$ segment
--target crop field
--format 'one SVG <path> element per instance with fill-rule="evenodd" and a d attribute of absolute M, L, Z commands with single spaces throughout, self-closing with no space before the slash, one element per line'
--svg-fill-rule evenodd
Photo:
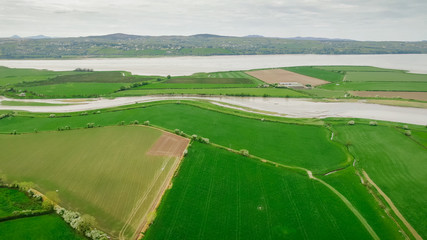
<path fill-rule="evenodd" d="M 346 81 L 363 82 L 427 82 L 427 74 L 417 74 L 401 72 L 348 72 L 346 75 Z"/>
<path fill-rule="evenodd" d="M 363 97 L 369 97 L 394 98 L 413 99 L 411 100 L 427 101 L 427 92 L 407 92 L 387 91 L 350 91 L 349 93 L 354 96 Z"/>
<path fill-rule="evenodd" d="M 179 161 L 176 153 L 176 149 L 183 151 L 181 141 L 188 141 L 179 137 L 171 140 L 167 146 L 164 154 L 149 154 L 151 146 L 155 145 L 158 139 L 162 140 L 162 131 L 146 127 L 124 127 L 99 128 L 58 132 L 44 132 L 14 136 L 6 135 L 0 135 L 0 158 L 2 159 L 0 167 L 1 172 L 7 176 L 8 181 L 30 181 L 36 183 L 39 190 L 45 193 L 57 191 L 59 196 L 61 206 L 94 216 L 99 223 L 99 227 L 113 236 L 130 238 L 134 235 L 151 209 L 153 203 L 161 193 Z"/>
<path fill-rule="evenodd" d="M 298 67 L 290 67 L 282 68 L 285 70 L 304 75 L 319 79 L 321 79 L 330 82 L 339 82 L 343 80 L 344 74 L 341 72 L 335 71 L 331 71 L 315 67 L 309 66 L 302 66 Z"/>
<path fill-rule="evenodd" d="M 15 84 L 25 82 L 30 82 L 46 80 L 50 78 L 53 78 L 59 75 L 80 74 L 73 71 L 63 71 L 59 72 L 44 70 L 29 69 L 25 69 L 9 68 L 0 66 L 0 86 L 4 86 L 10 84 Z"/>
<path fill-rule="evenodd" d="M 252 84 L 253 82 L 252 80 L 245 78 L 196 78 L 180 77 L 176 77 L 178 78 L 173 78 L 168 80 L 165 82 L 166 84 L 171 83 L 177 83 L 196 84 Z"/>
<path fill-rule="evenodd" d="M 66 224 L 58 215 L 54 214 L 48 214 L 50 215 L 45 215 L 33 217 L 29 217 L 6 221 L 7 222 L 0 222 L 0 239 L 26 240 L 55 240 L 59 239 L 76 240 L 82 240 L 87 239 L 79 235 Z"/>
<path fill-rule="evenodd" d="M 125 84 L 121 83 L 80 83 L 77 82 L 73 83 L 67 83 L 59 84 L 43 85 L 31 87 L 23 87 L 22 90 L 29 91 L 43 96 L 44 97 L 56 98 L 79 97 L 90 97 L 108 94 L 118 90 Z"/>
<path fill-rule="evenodd" d="M 402 131 L 391 127 L 354 125 L 356 126 L 336 126 L 337 138 L 344 143 L 350 143 L 350 150 L 357 160 L 359 165 L 368 173 L 370 177 L 394 203 L 402 214 L 424 239 L 427 235 L 427 223 L 426 225 L 427 213 L 427 175 L 425 169 L 427 169 L 427 157 L 425 147 L 417 143 L 409 137 L 404 135 Z"/>
<path fill-rule="evenodd" d="M 321 86 L 322 88 L 332 90 L 347 90 L 368 91 L 408 91 L 412 92 L 427 91 L 427 82 L 409 82 L 411 83 L 405 82 L 343 82 L 338 85 L 334 85 L 332 84 Z"/>
<path fill-rule="evenodd" d="M 133 90 L 121 91 L 110 95 L 114 97 L 133 96 L 160 95 L 177 95 L 181 94 L 206 95 L 211 95 L 242 96 L 248 96 L 271 97 L 304 97 L 308 95 L 290 89 L 278 88 L 217 88 L 213 89 L 147 89 Z"/>
<path fill-rule="evenodd" d="M 316 66 L 315 69 L 323 70 L 338 74 L 345 74 L 341 81 L 334 81 L 330 84 L 320 86 L 320 88 L 331 90 L 346 90 L 369 91 L 427 91 L 427 74 L 414 74 L 399 70 L 378 68 L 374 67 L 354 66 Z"/>
<path fill-rule="evenodd" d="M 9 106 L 59 106 L 70 105 L 68 104 L 50 103 L 40 102 L 35 102 L 17 101 L 12 101 L 2 100 L 4 101 L 0 101 L 0 105 Z"/>
<path fill-rule="evenodd" d="M 86 116 L 80 116 L 60 118 L 37 118 L 17 117 L 0 119 L 0 132 L 11 133 L 14 129 L 18 132 L 33 132 L 35 128 L 40 131 L 55 130 L 59 127 L 70 126 L 71 128 L 84 127 L 89 121 L 103 126 L 110 125 L 116 125 L 122 121 L 128 123 L 133 120 L 144 121 L 149 120 L 152 124 L 174 130 L 178 128 L 188 134 L 195 134 L 201 136 L 209 137 L 211 141 L 234 149 L 247 149 L 251 154 L 284 164 L 295 165 L 312 169 L 314 171 L 324 171 L 341 167 L 348 162 L 348 157 L 341 146 L 329 140 L 331 134 L 326 129 L 319 126 L 300 125 L 271 122 L 245 118 L 182 104 L 164 104 L 144 108 L 95 114 L 90 114 Z M 316 152 L 315 157 L 311 152 Z"/>
<path fill-rule="evenodd" d="M 173 183 L 173 187 L 165 196 L 158 210 L 157 216 L 153 224 L 147 231 L 144 239 L 329 239 L 333 238 L 348 239 L 371 239 L 370 235 L 355 216 L 333 192 L 323 185 L 303 175 L 268 164 L 207 145 L 194 142 Z M 372 215 L 371 221 L 376 223 L 375 230 L 395 230 L 392 225 L 381 217 Z M 380 211 L 371 198 L 364 206 L 366 212 L 373 210 Z M 398 231 L 379 235 L 385 238 L 399 236 Z M 353 196 L 362 200 L 370 199 L 366 194 L 362 196 Z"/>
<path fill-rule="evenodd" d="M 221 84 L 199 83 L 189 83 L 191 84 L 183 83 L 169 83 L 165 82 L 167 83 L 160 83 L 150 84 L 135 88 L 133 89 L 137 90 L 142 89 L 140 90 L 149 89 L 200 89 L 209 88 L 213 89 L 226 88 L 253 88 L 259 86 L 255 84 Z"/>
<path fill-rule="evenodd" d="M 250 71 L 246 72 L 246 73 L 263 81 L 270 84 L 285 82 L 297 82 L 303 85 L 305 85 L 309 84 L 313 86 L 316 86 L 329 83 L 328 81 L 323 80 L 315 78 L 289 71 L 281 69 L 267 69 L 269 70 L 264 70 Z"/>

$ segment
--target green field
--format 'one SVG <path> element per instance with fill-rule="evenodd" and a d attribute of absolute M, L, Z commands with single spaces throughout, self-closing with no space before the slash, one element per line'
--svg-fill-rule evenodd
<path fill-rule="evenodd" d="M 0 105 L 9 106 L 59 106 L 70 105 L 68 104 L 61 104 L 51 103 L 37 102 L 33 102 L 15 101 L 7 101 L 5 100 L 0 102 Z"/>
<path fill-rule="evenodd" d="M 131 90 L 118 92 L 110 95 L 114 97 L 133 96 L 158 95 L 177 95 L 182 94 L 205 95 L 217 95 L 240 96 L 248 96 L 271 97 L 303 97 L 308 96 L 303 93 L 288 89 L 272 88 L 218 88 L 214 89 L 161 89 Z"/>
<path fill-rule="evenodd" d="M 427 82 L 427 74 L 416 74 L 400 72 L 350 72 L 346 74 L 346 81 L 363 82 L 404 82 L 408 83 L 417 82 Z"/>
<path fill-rule="evenodd" d="M 324 70 L 325 69 L 320 69 L 316 67 L 306 66 L 302 66 L 300 67 L 289 67 L 283 68 L 283 69 L 300 74 L 320 79 L 325 80 L 331 82 L 338 82 L 342 81 L 344 74 L 340 72 Z"/>
<path fill-rule="evenodd" d="M 6 221 L 7 222 L 0 222 L 0 239 L 27 240 L 55 240 L 59 239 L 76 240 L 80 240 L 87 239 L 78 234 L 67 225 L 60 217 L 55 214 L 48 214 L 50 215 L 45 215 L 33 217 L 29 217 Z"/>
<path fill-rule="evenodd" d="M 4 187 L 0 187 L 0 217 L 11 216 L 14 211 L 31 210 L 38 210 L 42 208 L 40 202 L 29 198 L 26 194 L 15 189 L 8 188 Z"/>
<path fill-rule="evenodd" d="M 157 217 L 143 239 L 330 239 L 334 238 L 347 239 L 370 239 L 371 237 L 361 223 L 336 195 L 322 184 L 307 177 L 281 168 L 206 145 L 194 143 L 182 164 L 179 173 L 173 183 L 173 187 L 165 196 L 158 210 Z M 385 239 L 395 238 L 400 236 L 387 219 L 383 220 L 381 216 L 371 214 L 371 220 L 375 222 L 374 230 L 387 230 L 392 232 L 378 232 Z M 373 211 L 380 212 L 379 206 L 366 194 L 361 196 L 356 196 L 357 200 L 368 201 L 363 205 L 365 212 Z"/>
<path fill-rule="evenodd" d="M 321 86 L 321 88 L 331 90 L 348 90 L 371 91 L 427 91 L 427 81 L 425 82 L 409 82 L 411 83 L 405 82 L 341 82 L 339 85 L 329 84 Z"/>
<path fill-rule="evenodd" d="M 257 85 L 255 84 L 220 84 L 198 83 L 193 83 L 189 84 L 185 83 L 169 83 L 165 82 L 167 83 L 157 83 L 145 85 L 140 87 L 134 88 L 135 90 L 154 89 L 194 89 L 213 88 L 217 88 L 215 89 L 222 88 L 250 88 L 257 87 Z"/>
<path fill-rule="evenodd" d="M 252 80 L 245 78 L 199 78 L 181 77 L 177 77 L 165 81 L 166 84 L 172 83 L 176 83 L 197 84 L 252 84 L 253 82 Z"/>
<path fill-rule="evenodd" d="M 30 82 L 46 80 L 50 78 L 53 78 L 60 75 L 81 74 L 77 72 L 71 71 L 65 71 L 59 72 L 44 70 L 29 69 L 9 68 L 0 66 L 0 87 L 10 84 L 16 84 L 24 82 Z"/>
<path fill-rule="evenodd" d="M 359 126 L 335 126 L 337 138 L 344 143 L 348 142 L 351 144 L 350 151 L 358 161 L 361 167 L 368 173 L 370 177 L 393 201 L 396 206 L 403 215 L 424 239 L 427 235 L 427 226 L 426 222 L 427 216 L 427 175 L 425 169 L 427 169 L 427 161 L 426 148 L 406 136 L 401 132 L 392 127 L 385 127 L 379 126 L 375 127 L 358 125 Z"/>
<path fill-rule="evenodd" d="M 20 117 L 7 118 L 0 120 L 0 132 L 11 133 L 14 129 L 18 132 L 33 132 L 35 128 L 41 131 L 54 130 L 59 127 L 68 126 L 72 128 L 83 127 L 90 121 L 103 126 L 110 125 L 116 125 L 122 121 L 128 123 L 136 119 L 141 122 L 148 120 L 155 125 L 164 127 L 172 130 L 178 128 L 189 134 L 194 134 L 209 137 L 211 141 L 237 150 L 246 149 L 255 155 L 284 164 L 293 165 L 309 168 L 315 171 L 324 171 L 341 167 L 347 163 L 347 156 L 341 146 L 329 140 L 330 134 L 326 129 L 319 126 L 313 126 L 278 123 L 240 117 L 208 110 L 183 104 L 165 104 L 123 111 L 118 111 L 82 116 L 58 118 L 48 118 L 48 113 L 44 118 Z M 316 155 L 311 154 L 316 151 Z"/>
<path fill-rule="evenodd" d="M 337 90 L 346 91 L 350 90 L 371 91 L 427 91 L 427 74 L 412 74 L 401 70 L 387 69 L 363 66 L 317 66 L 312 68 L 321 71 L 329 72 L 332 76 L 332 74 L 344 75 L 345 76 L 341 79 L 329 77 L 333 83 L 320 86 L 318 88 L 329 90 Z M 299 73 L 315 77 L 311 72 L 306 70 L 308 67 Z M 322 79 L 329 80 L 325 78 L 321 78 L 321 74 L 319 72 L 318 77 Z M 318 95 L 322 97 L 326 95 Z"/>
<path fill-rule="evenodd" d="M 58 98 L 67 97 L 65 98 L 74 97 L 95 97 L 112 93 L 120 89 L 120 87 L 125 85 L 122 83 L 65 83 L 61 84 L 43 85 L 31 87 L 23 87 L 22 90 L 28 91 L 32 92 L 36 94 L 40 94 L 44 97 L 54 98 Z"/>
<path fill-rule="evenodd" d="M 149 156 L 145 154 L 162 133 L 158 130 L 145 127 L 122 127 L 99 128 L 58 132 L 46 132 L 13 136 L 9 135 L 0 135 L 0 154 L 1 162 L 0 171 L 7 176 L 8 181 L 30 181 L 36 183 L 39 190 L 46 193 L 58 190 L 60 205 L 66 208 L 94 216 L 97 220 L 101 229 L 115 237 L 120 233 L 129 238 L 133 235 L 157 194 L 171 168 L 177 159 L 163 156 Z"/>

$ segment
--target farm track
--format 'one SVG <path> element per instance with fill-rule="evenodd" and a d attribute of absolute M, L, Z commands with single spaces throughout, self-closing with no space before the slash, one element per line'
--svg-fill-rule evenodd
<path fill-rule="evenodd" d="M 364 176 L 369 183 L 373 186 L 384 199 L 396 215 L 404 224 L 409 230 L 414 237 L 414 238 L 418 240 L 422 240 L 422 238 L 417 232 L 411 225 L 404 217 L 397 208 L 391 200 L 375 183 L 369 176 L 365 171 L 362 171 L 363 176 Z"/>

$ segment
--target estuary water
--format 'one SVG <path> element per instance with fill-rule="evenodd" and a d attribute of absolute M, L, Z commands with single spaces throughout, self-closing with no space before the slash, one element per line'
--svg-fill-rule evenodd
<path fill-rule="evenodd" d="M 389 106 L 359 102 L 316 102 L 309 99 L 246 97 L 233 97 L 229 96 L 219 97 L 172 96 L 142 96 L 138 97 L 121 97 L 113 99 L 100 98 L 98 99 L 82 99 L 69 105 L 63 106 L 11 106 L 1 105 L 1 101 L 5 100 L 14 101 L 0 96 L 0 110 L 21 110 L 35 112 L 70 112 L 92 110 L 132 104 L 136 103 L 157 101 L 164 100 L 198 100 L 203 99 L 225 107 L 235 108 L 240 109 L 245 111 L 260 112 L 264 114 L 290 117 L 297 118 L 320 118 L 335 117 L 362 118 L 416 124 L 421 125 L 427 125 L 427 109 L 404 107 Z M 33 99 L 29 100 L 20 100 L 18 101 L 37 102 L 41 102 L 61 104 L 70 100 L 56 99 Z M 268 110 L 268 113 L 263 112 Z"/>
<path fill-rule="evenodd" d="M 133 74 L 146 75 L 158 75 L 163 76 L 170 75 L 174 76 L 181 75 L 189 75 L 199 72 L 208 72 L 238 70 L 247 70 L 251 69 L 296 66 L 319 65 L 358 65 L 407 70 L 414 73 L 427 73 L 427 54 L 398 54 L 376 55 L 327 55 L 292 54 L 288 55 L 250 55 L 228 56 L 213 56 L 199 57 L 195 56 L 181 57 L 136 58 L 111 58 L 89 59 L 61 60 L 0 60 L 0 66 L 19 68 L 30 68 L 56 70 L 73 70 L 77 68 L 91 68 L 98 71 L 105 70 L 123 70 L 132 72 Z"/>

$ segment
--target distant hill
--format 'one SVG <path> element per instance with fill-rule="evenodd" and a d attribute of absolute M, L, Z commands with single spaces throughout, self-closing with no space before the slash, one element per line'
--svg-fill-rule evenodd
<path fill-rule="evenodd" d="M 271 54 L 427 54 L 427 41 L 414 42 L 392 41 L 359 41 L 344 39 L 334 39 L 310 37 L 278 38 L 265 37 L 258 35 L 251 35 L 244 37 L 223 36 L 211 34 L 198 34 L 190 36 L 142 36 L 119 33 L 99 36 L 76 37 L 66 38 L 52 38 L 42 35 L 27 38 L 13 37 L 0 39 L 0 59 L 9 59 L 71 58 L 124 57 L 167 56 L 200 56 L 223 55 L 248 55 Z"/>

